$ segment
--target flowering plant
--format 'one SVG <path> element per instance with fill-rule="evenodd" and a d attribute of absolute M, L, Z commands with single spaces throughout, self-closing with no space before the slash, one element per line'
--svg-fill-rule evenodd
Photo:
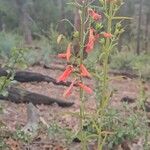
<path fill-rule="evenodd" d="M 73 90 L 74 85 L 80 88 L 80 111 L 79 115 L 80 121 L 80 128 L 82 149 L 85 150 L 87 145 L 86 142 L 87 138 L 84 133 L 83 130 L 84 121 L 86 117 L 85 113 L 84 98 L 84 91 L 89 94 L 93 94 L 93 89 L 85 84 L 83 81 L 83 78 L 93 78 L 97 81 L 98 85 L 95 91 L 98 99 L 99 99 L 99 103 L 95 115 L 90 117 L 91 119 L 97 134 L 98 149 L 101 150 L 103 146 L 105 139 L 102 135 L 102 130 L 101 126 L 102 122 L 98 122 L 99 118 L 101 118 L 104 113 L 105 108 L 108 106 L 109 100 L 111 96 L 111 92 L 108 88 L 108 62 L 111 51 L 116 44 L 117 44 L 117 40 L 120 34 L 124 31 L 121 27 L 121 20 L 116 24 L 115 28 L 112 28 L 113 24 L 111 23 L 115 20 L 122 19 L 121 17 L 115 17 L 117 11 L 122 4 L 122 0 L 100 0 L 100 4 L 103 11 L 100 12 L 96 10 L 96 7 L 90 5 L 95 1 L 89 0 L 75 0 L 73 5 L 79 9 L 80 22 L 80 26 L 79 30 L 75 30 L 74 33 L 77 33 L 78 42 L 79 46 L 78 47 L 77 54 L 73 53 L 74 49 L 73 42 L 69 43 L 67 49 L 65 53 L 58 54 L 58 58 L 61 58 L 66 60 L 68 64 L 64 72 L 59 76 L 57 80 L 58 82 L 62 81 L 65 82 L 69 76 L 73 75 L 73 80 L 69 87 L 64 93 L 64 97 L 70 96 Z M 84 54 L 90 55 L 90 53 L 94 50 L 94 46 L 98 41 L 100 45 L 101 43 L 102 54 L 98 54 L 103 58 L 100 57 L 102 62 L 102 68 L 100 74 L 98 69 L 91 73 L 86 67 L 84 63 L 84 58 L 85 60 Z M 99 93 L 102 95 L 99 97 Z M 103 21 L 105 23 L 103 26 Z M 125 19 L 125 17 L 122 18 Z"/>

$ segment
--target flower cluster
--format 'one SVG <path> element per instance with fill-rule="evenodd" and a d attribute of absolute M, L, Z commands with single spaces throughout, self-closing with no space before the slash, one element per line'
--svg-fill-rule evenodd
<path fill-rule="evenodd" d="M 63 93 L 64 97 L 70 96 L 71 92 L 72 94 L 72 90 L 74 86 L 75 85 L 76 85 L 81 88 L 85 91 L 90 94 L 93 92 L 92 89 L 80 81 L 80 77 L 82 76 L 83 77 L 88 77 L 90 78 L 91 76 L 87 69 L 86 68 L 83 64 L 79 64 L 81 65 L 75 67 L 72 65 L 67 65 L 66 69 L 65 70 L 59 77 L 57 80 L 57 82 L 66 82 L 66 81 L 68 78 L 72 73 L 75 73 L 77 77 L 74 79 L 69 87 L 64 93 L 64 95 Z M 67 62 L 70 60 L 71 52 L 71 44 L 70 42 L 67 48 L 66 53 L 58 54 L 58 57 L 60 58 L 64 58 L 68 61 Z"/>
<path fill-rule="evenodd" d="M 92 9 L 90 9 L 92 8 L 88 9 L 89 15 L 92 17 L 94 21 L 98 21 L 103 17 L 101 15 L 97 13 Z"/>
<path fill-rule="evenodd" d="M 70 96 L 71 93 L 74 86 L 75 85 L 79 87 L 85 91 L 86 92 L 90 94 L 93 92 L 91 88 L 86 85 L 82 82 L 81 81 L 81 77 L 86 77 L 91 78 L 91 75 L 87 69 L 84 65 L 85 64 L 78 64 L 77 66 L 69 65 L 68 64 L 65 70 L 59 77 L 57 80 L 57 82 L 66 82 L 66 81 L 71 74 L 75 74 L 75 78 L 72 82 L 68 89 L 64 92 L 64 95 L 65 97 Z M 95 42 L 96 40 L 100 35 L 96 33 L 95 29 L 91 27 L 89 30 L 87 43 L 85 44 L 84 49 L 87 53 L 91 52 L 94 48 Z M 68 62 L 70 62 L 70 59 L 72 55 L 71 50 L 72 52 L 72 43 L 69 43 L 65 53 L 58 54 L 58 58 L 62 58 L 66 60 Z M 93 9 L 89 8 L 88 11 L 90 17 L 95 21 L 100 21 L 102 17 L 100 14 L 96 13 Z M 110 38 L 112 37 L 111 33 L 107 33 L 105 32 L 102 34 L 104 38 Z"/>

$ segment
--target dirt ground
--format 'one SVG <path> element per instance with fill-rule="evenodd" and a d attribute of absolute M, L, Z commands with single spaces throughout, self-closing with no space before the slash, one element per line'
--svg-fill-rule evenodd
<path fill-rule="evenodd" d="M 54 85 L 51 83 L 42 82 L 38 83 L 34 82 L 36 83 L 20 83 L 18 86 L 25 89 L 29 91 L 38 93 L 52 97 L 62 99 L 65 101 L 70 101 L 74 102 L 74 105 L 68 108 L 62 108 L 58 106 L 55 104 L 51 106 L 47 106 L 41 105 L 37 106 L 40 113 L 40 116 L 44 119 L 47 124 L 50 124 L 55 121 L 57 122 L 64 127 L 68 127 L 74 130 L 77 130 L 77 119 L 67 114 L 65 116 L 64 112 L 78 112 L 79 110 L 79 105 L 78 88 L 74 87 L 74 91 L 70 97 L 66 99 L 62 97 L 64 90 L 68 87 Z M 123 96 L 128 96 L 132 98 L 137 98 L 139 95 L 140 88 L 139 84 L 140 82 L 136 79 L 122 78 L 122 79 L 111 76 L 110 87 L 116 91 L 111 99 L 110 103 L 113 107 L 117 107 L 119 108 L 122 104 L 121 100 Z M 25 104 L 17 104 L 10 102 L 2 101 L 1 104 L 4 110 L 2 115 L 0 115 L 0 118 L 5 125 L 6 125 L 8 130 L 13 131 L 15 131 L 17 126 L 18 126 L 22 127 L 26 125 L 27 121 L 27 114 L 26 109 L 27 105 Z M 47 139 L 46 135 L 45 135 L 41 133 L 41 134 L 36 137 L 36 139 L 40 138 L 39 142 L 38 140 L 32 143 L 32 148 L 31 145 L 26 145 L 21 148 L 18 148 L 19 149 L 44 150 L 48 150 L 52 149 L 57 150 L 65 150 L 59 141 L 59 145 L 54 143 L 56 142 L 51 140 L 51 141 Z M 58 70 L 45 69 L 39 66 L 35 66 L 33 67 L 28 68 L 28 71 L 36 72 L 56 78 L 63 72 Z M 94 94 L 92 95 L 87 96 L 86 108 L 89 112 L 90 111 L 94 110 L 95 106 L 95 96 Z M 85 82 L 91 87 L 93 87 L 93 81 L 86 78 Z M 146 83 L 145 88 L 147 93 L 150 93 L 150 83 Z M 79 149 L 75 146 L 74 148 L 70 148 L 70 149 L 74 149 L 78 150 Z M 16 149 L 15 148 L 11 150 L 18 150 Z M 150 101 L 150 96 L 148 100 Z M 13 141 L 9 141 L 10 143 Z"/>

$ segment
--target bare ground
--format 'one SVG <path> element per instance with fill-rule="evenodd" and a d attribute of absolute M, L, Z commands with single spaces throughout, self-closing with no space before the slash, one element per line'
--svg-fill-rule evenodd
<path fill-rule="evenodd" d="M 40 116 L 49 124 L 53 123 L 55 121 L 59 123 L 63 127 L 68 127 L 76 131 L 78 127 L 77 124 L 77 119 L 67 114 L 63 114 L 66 112 L 78 112 L 79 110 L 79 103 L 80 105 L 78 94 L 78 88 L 74 86 L 74 91 L 70 97 L 66 99 L 62 97 L 64 90 L 68 87 L 54 85 L 51 83 L 42 82 L 40 83 L 22 83 L 18 85 L 18 86 L 23 88 L 32 92 L 36 92 L 41 94 L 56 98 L 60 98 L 65 100 L 66 101 L 72 101 L 75 103 L 72 107 L 68 108 L 62 108 L 60 107 L 55 104 L 51 106 L 47 106 L 41 105 L 37 106 L 40 112 Z M 127 96 L 134 98 L 138 98 L 140 89 L 140 82 L 136 79 L 131 79 L 115 78 L 111 75 L 110 87 L 116 91 L 111 99 L 110 104 L 114 107 L 119 108 L 123 105 L 121 101 L 122 97 Z M 15 131 L 17 126 L 24 127 L 27 122 L 26 104 L 17 104 L 10 102 L 6 102 L 2 101 L 1 104 L 4 110 L 2 115 L 0 115 L 0 120 L 7 126 L 7 130 L 11 131 Z M 25 149 L 38 150 L 65 150 L 63 143 L 59 142 L 59 138 L 57 142 L 52 140 L 48 139 L 45 133 L 41 133 L 34 139 L 40 139 L 40 141 L 38 141 L 32 142 L 32 145 L 30 145 L 22 146 L 17 140 L 18 148 L 18 150 Z M 30 67 L 28 70 L 51 76 L 51 77 L 56 78 L 62 73 L 62 71 L 56 70 L 44 69 L 44 68 L 37 66 L 33 66 L 35 67 Z M 95 106 L 95 95 L 88 95 L 87 97 L 86 108 L 89 112 L 94 110 Z M 11 146 L 12 150 L 16 150 L 15 148 L 13 149 L 13 145 L 16 141 L 15 141 L 8 139 L 7 143 Z M 93 87 L 93 81 L 86 78 L 85 82 L 91 87 Z M 147 93 L 150 93 L 150 83 L 146 83 L 145 86 Z M 73 145 L 71 146 L 75 148 L 68 148 L 78 150 L 79 148 Z M 150 101 L 150 96 L 148 100 Z"/>

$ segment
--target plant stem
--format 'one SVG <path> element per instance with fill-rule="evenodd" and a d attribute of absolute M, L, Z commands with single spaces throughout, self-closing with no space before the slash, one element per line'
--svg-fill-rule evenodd
<path fill-rule="evenodd" d="M 80 128 L 81 138 L 82 150 L 86 150 L 86 144 L 83 128 L 85 115 L 84 114 L 84 108 L 85 110 L 84 105 L 84 93 L 82 88 L 80 88 Z M 87 6 L 83 5 L 82 9 L 81 13 L 82 12 L 81 16 L 80 17 L 81 21 L 80 32 L 80 66 L 83 62 L 83 58 L 84 42 L 84 34 L 85 30 L 84 23 L 85 19 L 86 7 Z M 80 81 L 81 83 L 83 79 L 81 78 L 83 77 L 80 77 Z"/>
<path fill-rule="evenodd" d="M 108 94 L 108 66 L 109 68 L 108 63 L 110 52 L 110 47 L 111 49 L 110 45 L 111 41 L 109 38 L 106 38 L 106 43 L 105 43 L 103 51 L 104 51 L 103 67 L 102 70 L 103 71 L 102 86 L 101 92 L 102 98 L 101 97 L 100 102 L 98 110 L 98 115 L 99 117 L 97 118 L 102 118 L 104 114 L 104 111 L 108 104 L 109 98 L 110 98 Z M 113 5 L 111 2 L 110 5 L 108 14 L 107 31 L 105 32 L 110 33 L 111 33 L 112 21 L 112 11 Z M 103 146 L 102 141 L 101 130 L 102 132 L 102 126 L 100 123 L 99 127 L 98 140 L 98 150 L 102 150 Z M 106 2 L 105 5 L 107 5 Z"/>
<path fill-rule="evenodd" d="M 100 107 L 103 106 L 103 105 L 107 98 L 108 84 L 108 66 L 109 68 L 108 63 L 110 52 L 110 42 L 111 42 L 109 38 L 107 38 L 106 41 L 105 48 L 104 46 L 104 51 L 105 55 L 103 56 L 105 56 L 103 62 L 103 82 L 102 80 L 103 84 L 102 95 L 102 100 L 100 102 Z M 109 16 L 108 18 L 107 29 L 107 33 L 111 33 L 112 19 L 112 3 L 110 3 L 109 13 L 108 16 Z"/>

